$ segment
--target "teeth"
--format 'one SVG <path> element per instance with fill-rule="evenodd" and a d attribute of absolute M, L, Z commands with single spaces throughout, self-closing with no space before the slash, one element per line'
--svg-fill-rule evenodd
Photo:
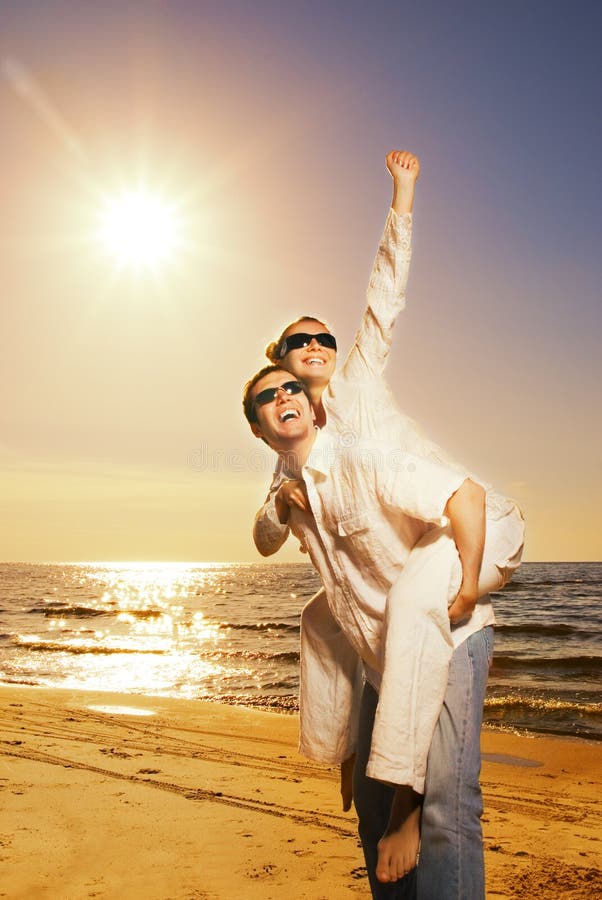
<path fill-rule="evenodd" d="M 309 365 L 324 365 L 324 360 L 320 358 L 311 358 L 306 361 Z"/>
<path fill-rule="evenodd" d="M 283 412 L 279 417 L 279 421 L 284 422 L 292 418 L 297 418 L 299 414 L 297 410 L 292 409 L 288 409 Z"/>

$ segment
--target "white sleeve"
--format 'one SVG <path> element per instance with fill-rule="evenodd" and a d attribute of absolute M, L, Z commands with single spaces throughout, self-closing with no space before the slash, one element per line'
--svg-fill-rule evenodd
<path fill-rule="evenodd" d="M 275 496 L 280 486 L 286 479 L 282 472 L 280 462 L 279 462 L 273 476 L 269 491 L 264 503 L 255 516 L 253 528 L 253 537 L 256 548 L 262 556 L 269 556 L 277 552 L 287 539 L 289 532 L 289 526 L 280 522 L 277 515 L 275 505 Z"/>
<path fill-rule="evenodd" d="M 386 364 L 392 341 L 394 323 L 399 313 L 404 309 L 411 257 L 412 223 L 411 213 L 400 215 L 390 208 L 374 262 L 367 292 L 367 306 L 351 349 L 342 367 L 343 377 L 350 380 L 361 380 L 369 376 L 381 375 Z"/>

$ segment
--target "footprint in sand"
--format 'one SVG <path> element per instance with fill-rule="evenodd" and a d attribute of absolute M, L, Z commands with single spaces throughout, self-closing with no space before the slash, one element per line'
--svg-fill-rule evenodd
<path fill-rule="evenodd" d="M 109 755 L 117 758 L 126 759 L 132 758 L 135 755 L 113 748 L 101 748 L 100 752 L 106 755 Z"/>
<path fill-rule="evenodd" d="M 272 864 L 267 864 L 260 868 L 256 868 L 252 870 L 248 873 L 248 877 L 253 879 L 270 877 L 278 873 L 278 867 Z"/>
<path fill-rule="evenodd" d="M 367 869 L 364 867 L 358 867 L 351 870 L 350 874 L 352 878 L 358 880 L 367 878 Z"/>

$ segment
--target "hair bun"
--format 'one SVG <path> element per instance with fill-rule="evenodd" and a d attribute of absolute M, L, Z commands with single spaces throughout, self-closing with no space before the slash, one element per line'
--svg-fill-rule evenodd
<path fill-rule="evenodd" d="M 278 359 L 277 353 L 276 353 L 278 346 L 279 342 L 273 340 L 266 348 L 265 353 L 266 357 L 274 364 Z"/>

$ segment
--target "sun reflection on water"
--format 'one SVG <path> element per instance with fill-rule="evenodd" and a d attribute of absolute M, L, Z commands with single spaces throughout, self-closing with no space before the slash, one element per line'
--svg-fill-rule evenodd
<path fill-rule="evenodd" d="M 57 653 L 64 654 L 65 686 L 96 687 L 120 692 L 136 690 L 167 691 L 177 685 L 180 695 L 187 695 L 186 684 L 196 685 L 194 692 L 198 695 L 199 682 L 214 686 L 219 681 L 228 680 L 229 670 L 210 654 L 228 638 L 218 624 L 209 620 L 202 610 L 191 608 L 193 602 L 211 579 L 211 565 L 139 563 L 112 565 L 104 564 L 86 565 L 73 580 L 76 596 L 62 602 L 69 605 L 48 621 L 48 635 L 21 636 L 36 652 L 53 654 L 53 663 L 58 662 Z M 105 618 L 108 626 L 91 629 L 76 623 L 79 615 Z M 82 664 L 74 673 L 74 657 L 82 655 Z M 91 592 L 92 585 L 102 587 L 95 593 Z"/>
<path fill-rule="evenodd" d="M 295 610 L 284 612 L 281 605 L 281 577 L 232 564 L 86 563 L 54 563 L 34 589 L 28 584 L 19 622 L 13 633 L 11 657 L 4 662 L 8 678 L 24 683 L 131 694 L 150 694 L 190 698 L 249 697 L 264 694 L 284 695 L 295 689 L 298 629 Z"/>

